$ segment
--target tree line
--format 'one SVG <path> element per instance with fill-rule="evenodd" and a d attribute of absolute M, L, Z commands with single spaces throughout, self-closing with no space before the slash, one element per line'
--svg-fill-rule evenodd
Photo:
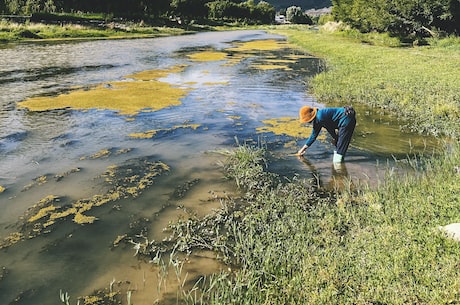
<path fill-rule="evenodd" d="M 0 10 L 3 14 L 26 15 L 37 13 L 73 13 L 78 12 L 102 14 L 107 16 L 148 21 L 162 18 L 167 19 L 173 18 L 185 23 L 195 20 L 200 21 L 215 20 L 236 21 L 255 24 L 270 24 L 274 22 L 276 12 L 274 6 L 267 1 L 253 0 L 0 0 Z M 362 32 L 385 32 L 402 37 L 419 37 L 434 36 L 440 33 L 454 34 L 458 35 L 460 31 L 460 0 L 332 0 L 332 15 L 335 21 L 341 21 Z M 311 23 L 300 7 L 292 6 L 285 11 L 293 23 Z"/>
<path fill-rule="evenodd" d="M 3 14 L 22 15 L 29 15 L 37 13 L 73 13 L 78 12 L 103 14 L 115 17 L 132 19 L 153 20 L 163 17 L 181 19 L 184 23 L 193 20 L 218 19 L 225 19 L 242 21 L 252 23 L 272 23 L 275 15 L 275 9 L 272 5 L 265 1 L 259 1 L 256 4 L 254 0 L 219 0 L 215 1 L 203 0 L 0 0 L 0 10 Z"/>

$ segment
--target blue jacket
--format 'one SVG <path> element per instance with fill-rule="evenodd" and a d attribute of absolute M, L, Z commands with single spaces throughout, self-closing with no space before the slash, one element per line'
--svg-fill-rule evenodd
<path fill-rule="evenodd" d="M 336 141 L 338 137 L 336 131 L 339 127 L 344 127 L 351 123 L 356 118 L 353 116 L 349 116 L 345 115 L 345 108 L 341 107 L 339 108 L 330 108 L 318 109 L 315 119 L 312 121 L 313 125 L 313 129 L 311 135 L 306 141 L 305 145 L 309 146 L 315 141 L 319 134 L 323 126 Z"/>

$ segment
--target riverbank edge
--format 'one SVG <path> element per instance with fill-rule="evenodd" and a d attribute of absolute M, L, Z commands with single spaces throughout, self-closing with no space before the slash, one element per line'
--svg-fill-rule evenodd
<path fill-rule="evenodd" d="M 39 23 L 35 23 L 21 24 L 9 22 L 0 23 L 0 43 L 31 43 L 69 41 L 105 40 L 120 39 L 133 39 L 152 38 L 191 34 L 203 31 L 212 31 L 214 27 L 196 25 L 188 27 L 159 26 L 135 25 L 137 24 L 122 25 L 122 28 L 110 27 L 103 28 L 84 26 L 70 23 L 61 25 L 54 25 Z"/>

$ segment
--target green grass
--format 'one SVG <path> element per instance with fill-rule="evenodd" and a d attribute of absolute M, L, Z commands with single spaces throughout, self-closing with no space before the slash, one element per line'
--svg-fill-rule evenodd
<path fill-rule="evenodd" d="M 207 225 L 219 232 L 221 248 L 232 249 L 226 253 L 238 267 L 231 273 L 220 273 L 195 286 L 202 294 L 186 294 L 188 304 L 455 304 L 460 302 L 460 244 L 445 237 L 437 228 L 441 225 L 460 221 L 460 175 L 454 168 L 460 164 L 459 146 L 437 160 L 417 160 L 425 168 L 416 175 L 395 178 L 387 177 L 387 182 L 376 190 L 355 190 L 341 194 L 328 193 L 314 188 L 308 182 L 296 180 L 282 184 L 270 173 L 264 171 L 264 149 L 241 147 L 228 157 L 225 167 L 233 179 L 246 179 L 254 177 L 245 196 L 236 209 L 217 214 L 213 225 L 207 217 Z M 184 232 L 193 232 L 193 227 L 202 227 L 204 223 L 197 221 L 193 226 L 189 223 L 177 233 L 183 243 Z M 275 181 L 272 187 L 253 188 L 261 181 Z M 221 219 L 227 219 L 223 228 Z M 190 241 L 197 240 L 190 236 Z"/>
<path fill-rule="evenodd" d="M 438 135 L 445 134 L 456 138 L 460 133 L 460 87 L 458 83 L 460 76 L 460 41 L 452 37 L 440 40 L 431 40 L 432 45 L 413 47 L 389 47 L 385 45 L 396 45 L 393 40 L 386 42 L 388 35 L 358 35 L 342 32 L 314 31 L 307 28 L 296 27 L 273 30 L 273 32 L 287 36 L 289 40 L 309 52 L 326 60 L 327 72 L 319 74 L 310 80 L 311 93 L 321 102 L 331 105 L 361 103 L 386 108 L 411 121 L 411 127 L 418 131 Z"/>
<path fill-rule="evenodd" d="M 156 26 L 146 26 L 138 24 L 129 24 L 119 25 L 115 27 L 98 27 L 86 26 L 75 24 L 49 25 L 34 23 L 20 24 L 2 21 L 0 24 L 0 41 L 8 42 L 15 41 L 32 40 L 37 41 L 47 39 L 93 39 L 95 38 L 102 39 L 152 37 L 178 35 L 186 33 L 186 31 L 179 28 Z"/>

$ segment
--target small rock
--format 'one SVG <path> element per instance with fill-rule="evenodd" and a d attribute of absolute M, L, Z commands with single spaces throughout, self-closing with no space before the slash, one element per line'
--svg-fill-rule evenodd
<path fill-rule="evenodd" d="M 445 226 L 440 226 L 438 227 L 439 229 L 447 234 L 447 236 L 457 241 L 460 241 L 460 223 L 453 223 Z"/>

